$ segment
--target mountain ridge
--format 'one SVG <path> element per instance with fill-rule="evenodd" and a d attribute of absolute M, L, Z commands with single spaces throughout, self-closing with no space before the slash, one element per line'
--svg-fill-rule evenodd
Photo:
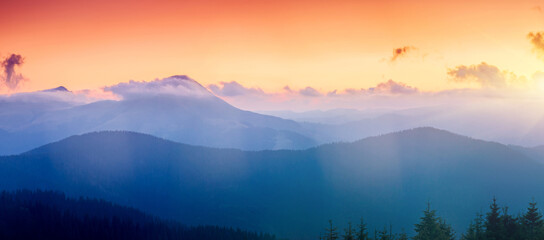
<path fill-rule="evenodd" d="M 354 143 L 328 144 L 304 150 L 279 150 L 245 151 L 234 149 L 218 149 L 182 144 L 148 135 L 121 131 L 92 133 L 71 137 L 16 156 L 0 157 L 0 189 L 38 188 L 62 191 L 72 195 L 83 195 L 100 198 L 143 210 L 162 217 L 175 219 L 190 224 L 209 224 L 240 227 L 251 230 L 265 231 L 299 239 L 311 239 L 308 234 L 320 231 L 329 218 L 341 224 L 364 217 L 373 221 L 378 228 L 389 222 L 400 228 L 410 229 L 428 200 L 460 232 L 464 230 L 474 213 L 486 207 L 493 195 L 510 206 L 526 206 L 524 200 L 533 197 L 544 200 L 544 195 L 526 190 L 542 188 L 544 165 L 519 151 L 502 144 L 477 140 L 432 128 L 417 128 L 411 130 L 363 139 Z"/>

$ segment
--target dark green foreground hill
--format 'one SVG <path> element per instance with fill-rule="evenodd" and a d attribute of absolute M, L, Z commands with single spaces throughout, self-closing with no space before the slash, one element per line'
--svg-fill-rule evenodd
<path fill-rule="evenodd" d="M 526 206 L 528 199 L 544 200 L 544 166 L 533 150 L 477 140 L 432 128 L 419 128 L 348 143 L 331 144 L 300 151 L 246 151 L 198 147 L 176 143 L 147 135 L 129 132 L 101 132 L 75 136 L 36 149 L 20 155 L 0 158 L 0 189 L 51 189 L 64 192 L 69 196 L 90 196 L 137 208 L 155 215 L 193 225 L 207 224 L 238 227 L 250 230 L 267 232 L 296 239 L 311 239 L 324 227 L 329 218 L 342 226 L 349 221 L 356 222 L 362 215 L 378 229 L 390 223 L 398 229 L 411 229 L 429 200 L 457 232 L 464 232 L 475 213 L 487 208 L 489 200 L 495 196 L 508 206 Z M 511 208 L 512 213 L 522 210 Z"/>
<path fill-rule="evenodd" d="M 272 235 L 249 232 L 238 229 L 210 226 L 188 227 L 173 221 L 165 221 L 145 214 L 135 209 L 121 206 L 102 200 L 87 198 L 72 199 L 59 192 L 43 191 L 31 191 L 24 190 L 20 191 L 0 193 L 0 239 L 35 239 L 92 240 L 96 239 L 107 240 L 135 240 L 154 239 L 213 240 L 217 239 L 234 240 L 272 240 L 276 238 Z"/>

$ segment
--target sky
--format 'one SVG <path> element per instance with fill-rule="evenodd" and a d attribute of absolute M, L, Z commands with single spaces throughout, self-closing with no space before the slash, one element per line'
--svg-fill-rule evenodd
<path fill-rule="evenodd" d="M 304 96 L 332 95 L 337 93 L 370 92 L 410 93 L 419 92 L 441 92 L 459 89 L 533 89 L 543 87 L 544 55 L 544 4 L 540 1 L 525 0 L 507 1 L 304 1 L 139 1 L 135 0 L 125 1 L 20 0 L 16 1 L 2 1 L 0 9 L 0 21 L 3 25 L 0 41 L 0 55 L 4 72 L 0 93 L 7 94 L 52 88 L 62 85 L 71 90 L 99 89 L 131 80 L 147 81 L 179 74 L 188 75 L 220 96 L 242 103 L 248 99 L 235 98 L 242 93 L 225 91 L 225 86 L 275 97 L 295 92 Z"/>

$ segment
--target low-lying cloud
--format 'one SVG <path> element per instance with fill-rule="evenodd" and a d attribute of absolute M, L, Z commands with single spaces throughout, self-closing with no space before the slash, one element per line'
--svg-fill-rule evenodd
<path fill-rule="evenodd" d="M 239 83 L 235 81 L 230 81 L 232 82 L 221 82 L 218 84 L 212 84 L 208 85 L 208 88 L 215 94 L 219 96 L 231 97 L 243 95 L 254 94 L 263 94 L 264 92 L 259 88 L 251 88 L 245 87 Z"/>
<path fill-rule="evenodd" d="M 257 111 L 289 110 L 298 111 L 305 111 L 319 109 L 350 108 L 361 109 L 376 108 L 399 109 L 429 106 L 439 104 L 460 104 L 487 99 L 507 99 L 513 97 L 517 98 L 528 96 L 526 89 L 503 87 L 513 81 L 522 81 L 525 77 L 519 77 L 507 71 L 502 71 L 494 65 L 483 63 L 476 65 L 461 65 L 449 70 L 449 75 L 456 81 L 477 83 L 485 87 L 478 89 L 454 89 L 439 91 L 424 91 L 406 83 L 390 80 L 378 83 L 373 87 L 355 89 L 355 88 L 342 89 L 326 92 L 322 92 L 311 86 L 299 89 L 294 89 L 288 86 L 278 90 L 267 92 L 259 88 L 245 86 L 237 82 L 224 82 L 208 85 L 208 89 L 186 76 L 176 76 L 150 81 L 131 81 L 110 86 L 95 90 L 82 90 L 70 92 L 62 88 L 57 88 L 53 91 L 44 91 L 29 93 L 20 93 L 9 95 L 0 95 L 0 101 L 12 101 L 65 102 L 69 104 L 78 105 L 101 100 L 122 100 L 142 99 L 159 96 L 192 97 L 219 97 L 236 107 L 248 110 Z M 537 72 L 532 77 L 531 82 L 540 87 L 544 86 L 544 74 Z M 533 90 L 534 96 L 540 96 L 538 92 Z"/>
<path fill-rule="evenodd" d="M 331 91 L 324 93 L 310 86 L 300 89 L 294 89 L 288 86 L 283 87 L 280 91 L 266 92 L 260 89 L 257 91 L 253 88 L 249 88 L 237 83 L 237 88 L 244 90 L 228 96 L 224 94 L 216 94 L 223 92 L 211 87 L 211 91 L 228 102 L 243 109 L 254 110 L 277 110 L 286 109 L 300 111 L 315 109 L 348 108 L 355 108 L 375 106 L 386 106 L 393 105 L 396 107 L 406 106 L 414 101 L 401 101 L 399 99 L 416 98 L 423 93 L 417 88 L 409 85 L 405 83 L 389 80 L 377 84 L 373 87 L 356 89 L 352 88 Z"/>
<path fill-rule="evenodd" d="M 104 91 L 110 92 L 121 97 L 123 99 L 131 99 L 141 97 L 145 97 L 165 95 L 181 96 L 200 97 L 213 96 L 208 90 L 197 82 L 184 75 L 177 75 L 166 78 L 147 82 L 145 81 L 136 81 L 132 80 L 125 83 L 121 83 L 111 86 L 105 87 Z"/>
<path fill-rule="evenodd" d="M 5 58 L 1 63 L 3 74 L 0 79 L 1 80 L 1 84 L 5 86 L 10 89 L 15 89 L 20 83 L 20 82 L 24 80 L 24 78 L 22 74 L 18 73 L 15 71 L 15 67 L 22 65 L 24 63 L 24 59 L 21 55 L 17 54 L 11 54 L 11 55 Z"/>
<path fill-rule="evenodd" d="M 396 82 L 391 79 L 387 81 L 379 83 L 374 87 L 357 89 L 349 88 L 342 91 L 335 90 L 328 93 L 328 96 L 355 95 L 408 95 L 418 93 L 420 92 L 418 88 L 410 86 L 406 84 L 401 82 Z"/>
<path fill-rule="evenodd" d="M 314 88 L 310 87 L 306 87 L 306 88 L 299 90 L 300 95 L 310 97 L 318 97 L 322 95 L 321 93 Z"/>
<path fill-rule="evenodd" d="M 513 73 L 509 71 L 501 71 L 498 67 L 483 62 L 476 65 L 460 65 L 454 68 L 448 69 L 447 75 L 455 82 L 476 83 L 483 87 L 502 88 L 512 84 L 521 83 L 527 80 L 523 77 L 519 77 Z"/>
<path fill-rule="evenodd" d="M 387 82 L 379 83 L 376 87 L 368 89 L 373 93 L 377 93 L 394 94 L 413 94 L 418 92 L 419 91 L 417 88 L 409 86 L 407 84 L 399 82 L 396 82 L 390 79 Z"/>

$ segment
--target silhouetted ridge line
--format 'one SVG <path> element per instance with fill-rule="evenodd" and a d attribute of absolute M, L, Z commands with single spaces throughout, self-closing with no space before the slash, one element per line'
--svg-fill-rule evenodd
<path fill-rule="evenodd" d="M 94 239 L 112 240 L 129 239 L 137 240 L 142 239 L 176 239 L 199 240 L 225 239 L 242 240 L 271 240 L 276 239 L 273 235 L 217 226 L 186 226 L 173 221 L 166 221 L 143 213 L 135 209 L 121 206 L 99 199 L 79 197 L 79 199 L 67 198 L 63 193 L 50 191 L 39 191 L 20 190 L 11 192 L 4 191 L 0 193 L 0 239 L 63 239 L 67 240 Z"/>

